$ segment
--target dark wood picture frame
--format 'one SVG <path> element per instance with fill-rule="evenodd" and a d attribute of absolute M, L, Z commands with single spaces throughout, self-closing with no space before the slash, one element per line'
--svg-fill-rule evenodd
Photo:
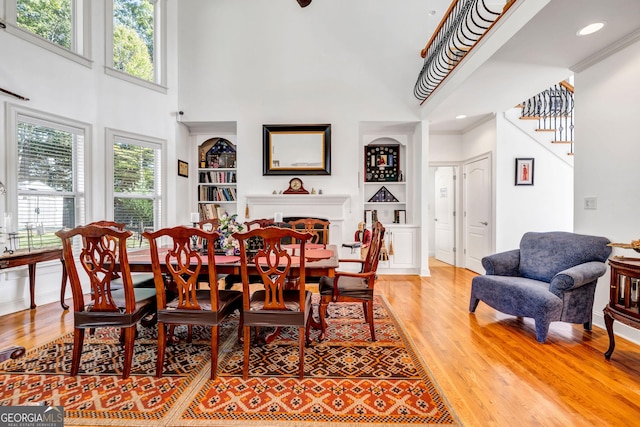
<path fill-rule="evenodd" d="M 294 125 L 290 124 L 272 124 L 263 126 L 263 175 L 331 175 L 331 124 Z M 274 158 L 274 153 L 295 153 L 297 150 L 303 158 L 295 157 L 291 160 L 284 161 L 278 158 Z M 308 152 L 304 151 L 304 144 L 313 149 Z M 298 142 L 303 145 L 302 147 L 298 146 Z"/>
<path fill-rule="evenodd" d="M 187 162 L 180 160 L 178 160 L 178 175 L 184 177 L 188 177 L 189 173 L 189 166 Z"/>
<path fill-rule="evenodd" d="M 534 158 L 515 158 L 515 185 L 519 186 L 526 185 L 534 185 Z"/>

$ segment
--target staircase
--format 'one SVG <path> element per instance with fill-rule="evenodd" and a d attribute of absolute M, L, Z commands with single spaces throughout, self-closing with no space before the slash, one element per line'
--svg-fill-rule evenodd
<path fill-rule="evenodd" d="M 551 143 L 556 144 L 569 144 L 569 150 L 568 155 L 573 156 L 573 140 L 574 124 L 573 120 L 574 100 L 574 87 L 565 80 L 540 93 L 528 99 L 518 106 L 521 108 L 521 114 L 519 118 L 522 120 L 538 120 L 538 125 L 535 132 L 546 132 L 553 133 Z"/>

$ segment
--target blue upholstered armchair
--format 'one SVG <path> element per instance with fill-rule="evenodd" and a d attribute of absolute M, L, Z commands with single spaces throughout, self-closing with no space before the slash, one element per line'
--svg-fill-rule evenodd
<path fill-rule="evenodd" d="M 586 330 L 591 330 L 592 310 L 597 279 L 605 274 L 606 268 L 605 263 L 611 252 L 611 248 L 607 246 L 609 240 L 605 238 L 564 232 L 550 232 L 540 233 L 528 232 L 522 238 L 518 249 L 483 257 L 482 262 L 487 274 L 473 278 L 469 310 L 473 313 L 480 300 L 499 311 L 510 315 L 533 318 L 535 322 L 537 342 L 545 342 L 550 324 L 553 320 L 582 324 Z"/>

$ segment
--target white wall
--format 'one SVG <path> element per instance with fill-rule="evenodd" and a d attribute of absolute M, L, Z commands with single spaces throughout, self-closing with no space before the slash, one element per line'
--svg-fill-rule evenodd
<path fill-rule="evenodd" d="M 640 89 L 638 78 L 640 74 L 640 42 L 636 42 L 589 68 L 575 75 L 576 98 L 576 135 L 575 162 L 575 232 L 605 236 L 614 242 L 627 242 L 640 238 L 640 222 L 637 217 L 640 210 L 640 199 L 637 186 L 640 181 L 640 149 L 638 143 L 638 124 Z M 608 302 L 610 278 L 608 272 L 598 283 L 594 308 L 594 323 L 604 328 L 602 310 Z M 640 332 L 614 321 L 614 329 L 617 333 L 640 343 Z M 583 210 L 584 197 L 597 197 L 597 210 Z M 614 248 L 613 254 L 633 257 L 638 254 L 627 249 Z"/>
<path fill-rule="evenodd" d="M 496 252 L 517 248 L 523 234 L 528 231 L 573 231 L 573 167 L 565 160 L 552 153 L 550 139 L 542 144 L 533 138 L 533 132 L 527 133 L 505 118 L 504 114 L 498 114 L 496 118 L 497 134 L 496 154 L 494 160 L 496 198 Z M 515 186 L 515 158 L 534 158 L 534 186 Z"/>
<path fill-rule="evenodd" d="M 313 2 L 313 13 L 286 1 L 254 0 L 249 8 L 246 2 L 230 0 L 181 0 L 179 13 L 180 79 L 179 95 L 185 121 L 205 121 L 216 120 L 237 122 L 239 208 L 242 212 L 245 204 L 242 194 L 270 194 L 287 188 L 291 176 L 262 176 L 262 124 L 300 124 L 331 123 L 332 143 L 331 176 L 302 176 L 305 188 L 322 189 L 325 194 L 350 194 L 352 208 L 345 222 L 344 239 L 351 240 L 362 214 L 358 174 L 362 167 L 363 157 L 359 143 L 361 121 L 388 121 L 419 122 L 417 101 L 410 103 L 404 101 L 413 88 L 407 86 L 405 94 L 380 85 L 375 66 L 385 67 L 384 61 L 372 64 L 365 63 L 354 45 L 357 36 L 349 40 L 338 39 L 331 26 L 357 26 L 337 16 L 331 2 Z M 341 13 L 355 13 L 355 5 L 341 1 Z M 363 20 L 372 9 L 361 10 Z M 196 206 L 194 194 L 190 204 Z"/>
<path fill-rule="evenodd" d="M 486 153 L 492 153 L 493 171 L 492 181 L 493 186 L 495 237 L 495 252 L 517 248 L 522 235 L 528 231 L 573 231 L 573 167 L 554 153 L 552 148 L 538 142 L 532 130 L 523 130 L 510 122 L 501 112 L 495 118 L 479 124 L 461 135 L 433 133 L 430 137 L 430 165 L 462 162 Z M 534 186 L 515 186 L 515 159 L 520 157 L 535 158 Z M 429 223 L 429 248 L 433 248 L 433 224 Z M 457 247 L 461 247 L 460 235 L 463 231 L 461 222 L 457 229 Z M 545 144 L 552 145 L 548 140 Z M 430 249 L 431 256 L 434 250 Z"/>
<path fill-rule="evenodd" d="M 105 175 L 105 128 L 111 128 L 166 140 L 166 195 L 165 206 L 175 204 L 175 194 L 184 194 L 188 182 L 177 182 L 177 158 L 190 151 L 175 146 L 176 122 L 169 112 L 176 111 L 177 99 L 176 50 L 175 37 L 168 37 L 167 56 L 169 64 L 167 77 L 169 89 L 166 94 L 151 90 L 106 75 L 104 71 L 104 2 L 92 2 L 92 39 L 93 65 L 89 68 L 45 50 L 4 31 L 0 31 L 0 87 L 30 98 L 30 101 L 21 101 L 0 94 L 0 129 L 6 129 L 5 112 L 9 103 L 87 123 L 92 125 L 91 145 L 87 151 L 91 157 L 85 166 L 91 190 L 87 192 L 87 221 L 102 219 L 108 216 L 104 191 L 95 191 L 110 181 Z M 29 307 L 27 268 L 0 272 L 0 315 Z M 61 270 L 59 261 L 37 265 L 36 301 L 38 305 L 59 299 Z M 15 143 L 15 139 L 3 130 L 0 134 L 0 180 L 6 183 L 7 145 Z M 167 13 L 169 32 L 175 34 L 176 3 L 169 0 Z M 165 223 L 176 223 L 175 208 L 166 209 Z M 7 205 L 2 201 L 0 205 L 2 219 Z"/>

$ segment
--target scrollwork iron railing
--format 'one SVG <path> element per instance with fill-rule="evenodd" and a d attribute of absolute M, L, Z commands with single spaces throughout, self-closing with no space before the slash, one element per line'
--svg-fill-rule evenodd
<path fill-rule="evenodd" d="M 530 98 L 522 103 L 521 119 L 529 119 L 538 120 L 538 127 L 537 131 L 546 132 L 554 132 L 554 136 L 553 143 L 567 143 L 572 145 L 569 154 L 573 154 L 573 140 L 574 122 L 573 118 L 574 102 L 574 89 L 572 85 L 563 81 L 540 93 Z"/>
<path fill-rule="evenodd" d="M 486 0 L 454 0 L 425 48 L 421 51 L 421 55 L 425 60 L 414 88 L 414 95 L 423 103 L 486 33 L 491 28 L 516 0 L 494 1 L 489 7 Z"/>

